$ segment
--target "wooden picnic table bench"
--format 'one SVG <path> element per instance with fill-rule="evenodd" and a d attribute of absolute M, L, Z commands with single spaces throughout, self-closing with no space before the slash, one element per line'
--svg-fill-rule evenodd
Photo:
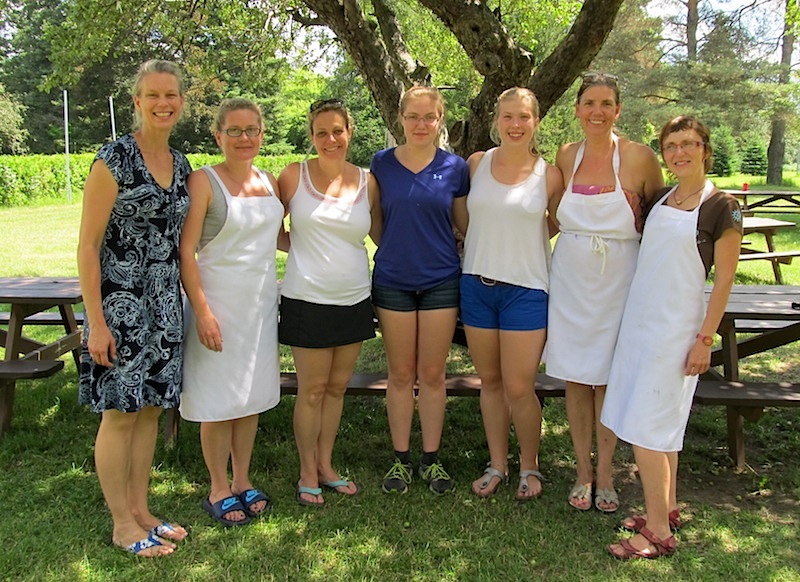
<path fill-rule="evenodd" d="M 780 285 L 783 281 L 780 264 L 791 264 L 792 258 L 800 256 L 800 250 L 776 251 L 774 241 L 774 236 L 778 230 L 793 229 L 798 226 L 793 222 L 761 217 L 745 216 L 743 220 L 743 236 L 758 234 L 763 236 L 767 247 L 766 253 L 746 246 L 749 241 L 745 241 L 740 252 L 739 261 L 760 260 L 767 260 L 771 262 L 776 283 Z"/>

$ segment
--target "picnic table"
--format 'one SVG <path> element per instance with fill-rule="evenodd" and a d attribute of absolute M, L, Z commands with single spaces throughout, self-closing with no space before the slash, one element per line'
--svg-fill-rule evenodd
<path fill-rule="evenodd" d="M 727 411 L 728 452 L 737 469 L 744 470 L 745 464 L 743 420 L 758 421 L 765 406 L 800 406 L 800 384 L 785 382 L 739 382 L 739 362 L 742 358 L 767 351 L 800 340 L 800 286 L 754 285 L 735 285 L 732 291 L 717 333 L 721 336 L 721 346 L 711 352 L 711 366 L 724 366 L 722 375 L 711 368 L 701 379 L 695 397 L 695 403 L 726 405 Z M 706 292 L 706 297 L 710 296 L 710 287 Z M 749 334 L 740 339 L 741 334 Z"/>
<path fill-rule="evenodd" d="M 766 190 L 724 190 L 740 199 L 743 212 L 747 213 L 760 212 L 767 212 L 800 211 L 800 192 L 792 191 Z"/>
<path fill-rule="evenodd" d="M 776 283 L 782 285 L 784 281 L 781 273 L 780 264 L 790 264 L 793 257 L 800 256 L 800 250 L 777 251 L 774 242 L 774 235 L 780 230 L 797 228 L 797 223 L 769 218 L 750 216 L 744 216 L 743 221 L 743 236 L 757 234 L 763 236 L 767 247 L 767 252 L 757 250 L 743 244 L 739 257 L 739 261 L 756 260 L 767 260 L 771 262 Z"/>
<path fill-rule="evenodd" d="M 4 365 L 0 374 L 0 436 L 9 429 L 12 417 L 16 379 L 40 377 L 57 372 L 64 363 L 55 363 L 55 359 L 71 350 L 77 366 L 79 362 L 81 333 L 73 306 L 83 301 L 78 278 L 55 278 L 43 277 L 21 278 L 0 278 L 0 304 L 10 304 L 10 312 L 2 314 L 1 323 L 8 329 L 0 329 L 0 340 L 5 349 Z M 63 327 L 64 335 L 47 344 L 23 336 L 23 329 L 26 325 L 54 325 Z M 58 307 L 58 314 L 46 312 L 53 307 Z"/>

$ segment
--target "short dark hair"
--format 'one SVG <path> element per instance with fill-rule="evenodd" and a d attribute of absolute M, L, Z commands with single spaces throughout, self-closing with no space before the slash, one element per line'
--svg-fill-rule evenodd
<path fill-rule="evenodd" d="M 665 124 L 661 131 L 659 138 L 659 146 L 663 155 L 663 145 L 665 140 L 670 134 L 686 130 L 694 130 L 700 137 L 704 145 L 705 158 L 704 159 L 704 167 L 706 173 L 710 172 L 713 165 L 713 148 L 711 142 L 711 136 L 709 128 L 696 117 L 693 115 L 682 115 L 671 120 Z"/>

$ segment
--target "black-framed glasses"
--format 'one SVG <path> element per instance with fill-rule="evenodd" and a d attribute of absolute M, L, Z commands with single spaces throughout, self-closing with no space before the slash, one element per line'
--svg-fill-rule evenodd
<path fill-rule="evenodd" d="M 327 107 L 332 109 L 343 108 L 346 106 L 343 100 L 339 98 L 330 98 L 332 99 L 319 100 L 314 102 L 310 105 L 309 112 L 313 113 L 319 110 L 324 107 Z"/>
<path fill-rule="evenodd" d="M 224 130 L 224 133 L 229 136 L 234 138 L 239 137 L 244 133 L 248 137 L 256 137 L 261 134 L 262 130 L 260 127 L 255 126 L 251 126 L 243 129 L 239 127 L 230 127 Z"/>

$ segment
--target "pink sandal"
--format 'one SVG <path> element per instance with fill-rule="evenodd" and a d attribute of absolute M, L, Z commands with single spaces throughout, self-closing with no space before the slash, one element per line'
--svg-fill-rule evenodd
<path fill-rule="evenodd" d="M 618 559 L 626 561 L 635 558 L 655 559 L 656 558 L 670 556 L 674 554 L 677 545 L 674 535 L 664 539 L 659 538 L 648 529 L 643 527 L 638 533 L 644 537 L 654 549 L 654 551 L 647 551 L 647 547 L 641 550 L 637 549 L 631 544 L 629 539 L 622 540 L 617 544 L 610 545 L 607 549 L 612 556 Z"/>

